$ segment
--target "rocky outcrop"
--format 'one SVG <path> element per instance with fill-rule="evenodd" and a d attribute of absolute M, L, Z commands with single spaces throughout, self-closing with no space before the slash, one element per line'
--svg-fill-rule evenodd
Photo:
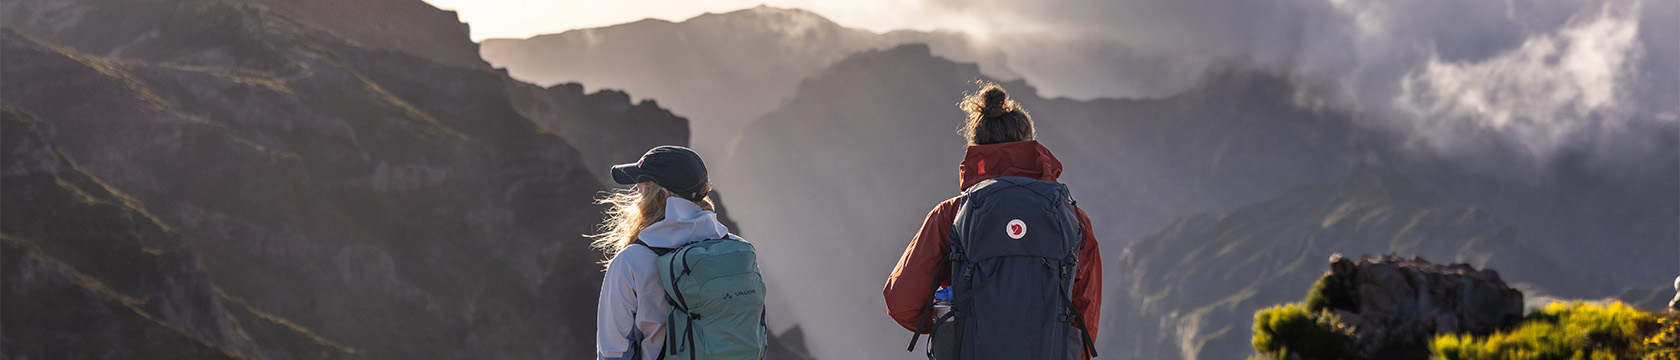
<path fill-rule="evenodd" d="M 1433 264 L 1417 257 L 1407 259 L 1396 256 L 1364 257 L 1356 261 L 1344 258 L 1337 254 L 1330 259 L 1330 272 L 1313 289 L 1321 293 L 1309 294 L 1309 307 L 1313 307 L 1314 296 L 1325 299 L 1320 310 L 1329 310 L 1344 328 L 1351 329 L 1354 336 L 1353 353 L 1369 359 L 1379 354 L 1420 353 L 1433 336 L 1441 334 L 1463 334 L 1486 335 L 1522 320 L 1524 308 L 1523 294 L 1507 285 L 1493 269 L 1478 270 L 1467 264 Z"/>

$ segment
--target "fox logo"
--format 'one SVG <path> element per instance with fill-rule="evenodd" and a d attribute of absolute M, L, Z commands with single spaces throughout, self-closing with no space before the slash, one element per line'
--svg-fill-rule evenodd
<path fill-rule="evenodd" d="M 1020 239 L 1024 237 L 1027 230 L 1026 225 L 1021 219 L 1013 219 L 1007 223 L 1006 229 L 1006 234 L 1013 239 Z"/>

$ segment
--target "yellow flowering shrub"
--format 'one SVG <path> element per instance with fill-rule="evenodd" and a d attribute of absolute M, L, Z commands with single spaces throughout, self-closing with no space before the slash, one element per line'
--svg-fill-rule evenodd
<path fill-rule="evenodd" d="M 1676 359 L 1673 332 L 1673 319 L 1660 319 L 1655 315 L 1643 312 L 1619 302 L 1601 305 L 1578 301 L 1569 303 L 1554 303 L 1527 316 L 1517 328 L 1481 337 L 1459 334 L 1440 335 L 1431 341 L 1430 348 L 1435 360 L 1527 360 Z M 1660 328 L 1667 329 L 1666 338 Z"/>

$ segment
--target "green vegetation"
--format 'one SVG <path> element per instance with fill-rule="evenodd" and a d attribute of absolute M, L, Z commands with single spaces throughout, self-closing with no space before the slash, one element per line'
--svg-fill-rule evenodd
<path fill-rule="evenodd" d="M 1645 359 L 1654 360 L 1680 360 L 1680 313 L 1671 312 L 1658 319 L 1658 331 L 1645 339 L 1641 344 L 1649 350 Z"/>
<path fill-rule="evenodd" d="M 1254 319 L 1252 345 L 1260 354 L 1259 359 L 1286 359 L 1293 353 L 1305 358 L 1335 359 L 1349 357 L 1352 353 L 1353 335 L 1351 331 L 1340 326 L 1334 315 L 1326 311 L 1311 311 L 1306 305 L 1299 303 L 1292 303 L 1263 309 L 1255 313 Z"/>
<path fill-rule="evenodd" d="M 1347 289 L 1345 283 L 1341 281 L 1331 272 L 1325 272 L 1312 286 L 1305 301 L 1306 309 L 1313 312 L 1341 309 L 1353 310 L 1358 308 L 1357 301 L 1347 294 L 1352 294 L 1352 289 Z"/>
<path fill-rule="evenodd" d="M 1610 359 L 1651 360 L 1680 360 L 1680 313 L 1651 314 L 1618 302 L 1603 305 L 1578 301 L 1569 303 L 1555 303 L 1529 314 L 1522 322 L 1512 329 L 1484 336 L 1465 334 L 1446 334 L 1435 337 L 1428 347 L 1432 360 L 1591 360 Z M 1294 357 L 1308 359 L 1337 359 L 1358 358 L 1353 348 L 1357 334 L 1339 324 L 1331 309 L 1337 309 L 1344 299 L 1336 299 L 1320 289 L 1337 286 L 1327 274 L 1315 285 L 1306 302 L 1285 304 L 1263 309 L 1255 313 L 1252 344 L 1257 353 L 1249 360 L 1270 360 Z"/>
<path fill-rule="evenodd" d="M 1675 318 L 1662 318 L 1633 308 L 1617 301 L 1606 306 L 1577 301 L 1570 303 L 1554 303 L 1527 316 L 1524 321 L 1514 329 L 1480 337 L 1462 334 L 1437 336 L 1430 344 L 1433 360 L 1470 360 L 1487 359 L 1520 360 L 1677 359 L 1675 332 Z"/>

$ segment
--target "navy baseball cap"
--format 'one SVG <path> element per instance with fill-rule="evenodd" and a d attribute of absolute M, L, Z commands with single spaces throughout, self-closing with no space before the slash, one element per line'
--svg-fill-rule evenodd
<path fill-rule="evenodd" d="M 667 145 L 653 148 L 644 154 L 637 162 L 612 166 L 611 172 L 615 183 L 627 185 L 647 181 L 652 181 L 680 197 L 694 201 L 698 201 L 706 195 L 705 189 L 708 179 L 707 171 L 703 162 L 699 155 L 689 148 Z"/>

